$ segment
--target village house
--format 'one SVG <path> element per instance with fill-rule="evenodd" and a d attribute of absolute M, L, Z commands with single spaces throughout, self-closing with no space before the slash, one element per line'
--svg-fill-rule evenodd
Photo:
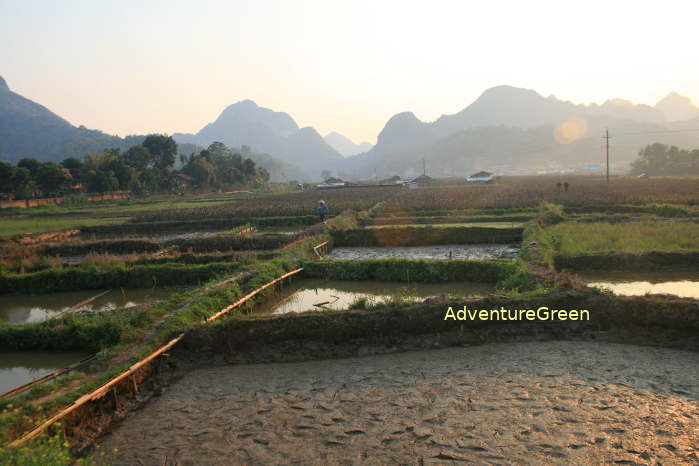
<path fill-rule="evenodd" d="M 495 180 L 492 173 L 485 171 L 480 171 L 466 178 L 466 182 L 478 182 L 489 183 Z"/>

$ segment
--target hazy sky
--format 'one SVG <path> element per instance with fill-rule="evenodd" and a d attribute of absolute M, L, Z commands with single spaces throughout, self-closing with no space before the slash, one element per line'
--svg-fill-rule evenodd
<path fill-rule="evenodd" d="M 290 113 L 300 126 L 314 126 L 322 135 L 334 129 L 356 140 L 374 143 L 386 120 L 396 113 L 409 110 L 426 122 L 463 109 L 489 87 L 507 83 L 579 103 L 601 102 L 616 96 L 651 105 L 673 89 L 699 103 L 699 51 L 697 34 L 699 2 L 588 1 L 481 1 L 291 0 L 286 1 L 62 0 L 0 0 L 0 72 L 13 90 L 44 105 L 73 123 L 121 135 L 151 132 L 195 132 L 212 120 L 229 104 L 249 98 L 266 107 Z"/>

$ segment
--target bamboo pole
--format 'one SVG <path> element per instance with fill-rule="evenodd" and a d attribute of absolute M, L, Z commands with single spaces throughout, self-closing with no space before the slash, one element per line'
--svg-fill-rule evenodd
<path fill-rule="evenodd" d="M 78 309 L 86 305 L 107 294 L 111 292 L 113 290 L 111 289 L 84 300 L 80 302 L 61 312 L 61 314 L 73 311 Z"/>
<path fill-rule="evenodd" d="M 206 322 L 210 322 L 231 311 L 250 300 L 252 298 L 267 288 L 281 281 L 302 271 L 304 268 L 298 268 L 279 277 L 271 282 L 268 283 L 253 291 L 231 305 L 219 311 L 206 319 Z"/>
<path fill-rule="evenodd" d="M 102 397 L 114 386 L 157 357 L 171 348 L 183 338 L 184 334 L 182 334 L 156 350 L 144 359 L 132 365 L 129 369 L 93 391 L 81 397 L 68 407 L 62 410 L 58 413 L 10 444 L 13 447 L 17 447 L 41 434 L 48 427 L 88 402 Z"/>
<path fill-rule="evenodd" d="M 61 369 L 45 376 L 27 383 L 0 395 L 0 400 L 3 400 L 24 392 L 34 387 L 35 386 L 51 380 L 75 369 L 95 358 L 96 354 L 83 359 L 80 361 Z"/>
<path fill-rule="evenodd" d="M 157 357 L 171 348 L 183 338 L 185 334 L 180 335 L 158 349 L 142 360 L 134 364 L 127 370 L 91 392 L 81 397 L 72 404 L 30 431 L 10 444 L 12 447 L 16 447 L 36 437 L 54 423 L 58 421 L 88 402 L 102 397 L 114 386 L 131 375 Z M 212 321 L 229 312 L 244 303 L 248 301 L 265 289 L 271 286 L 303 271 L 303 268 L 298 268 L 287 273 L 260 287 L 242 298 L 232 305 L 225 308 L 206 319 L 206 322 Z M 318 247 L 323 246 L 328 242 L 315 246 Z"/>
<path fill-rule="evenodd" d="M 313 249 L 317 256 L 322 259 L 323 255 L 318 251 L 322 248 L 325 248 L 329 243 L 329 241 L 326 241 L 314 247 Z"/>

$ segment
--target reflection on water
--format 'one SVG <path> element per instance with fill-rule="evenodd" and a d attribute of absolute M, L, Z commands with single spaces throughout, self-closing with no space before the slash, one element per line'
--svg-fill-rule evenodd
<path fill-rule="evenodd" d="M 584 277 L 590 286 L 608 289 L 617 295 L 636 296 L 650 294 L 668 294 L 690 298 L 699 299 L 699 273 L 661 273 L 655 272 L 653 273 L 621 273 L 601 275 L 597 274 Z"/>
<path fill-rule="evenodd" d="M 187 240 L 192 239 L 205 238 L 217 235 L 218 234 L 228 230 L 218 230 L 216 231 L 200 231 L 181 233 L 174 233 L 158 235 L 152 237 L 153 240 L 159 243 L 164 243 L 173 240 L 183 239 Z"/>
<path fill-rule="evenodd" d="M 0 394 L 4 393 L 26 383 L 49 374 L 59 369 L 79 361 L 88 356 L 87 354 L 78 352 L 54 352 L 33 351 L 31 352 L 0 352 Z"/>
<path fill-rule="evenodd" d="M 323 309 L 338 310 L 345 310 L 354 302 L 359 299 L 364 298 L 373 303 L 385 302 L 395 298 L 406 299 L 418 301 L 431 296 L 449 295 L 468 296 L 484 296 L 492 292 L 494 288 L 493 284 L 473 283 L 429 283 L 425 284 L 417 283 L 364 281 L 305 280 L 293 281 L 290 286 L 284 288 L 281 295 L 274 296 L 260 306 L 257 311 L 279 314 Z"/>
<path fill-rule="evenodd" d="M 86 291 L 65 292 L 37 295 L 0 296 L 0 322 L 15 324 L 39 322 L 69 310 L 78 304 L 92 297 L 97 296 L 104 292 L 99 290 L 88 290 Z M 110 291 L 87 304 L 77 307 L 72 311 L 81 310 L 97 312 L 135 306 L 168 298 L 173 291 L 168 289 L 118 289 Z"/>

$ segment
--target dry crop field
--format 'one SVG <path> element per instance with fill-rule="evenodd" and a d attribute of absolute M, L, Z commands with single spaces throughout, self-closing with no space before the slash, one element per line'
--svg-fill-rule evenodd
<path fill-rule="evenodd" d="M 133 221 L 141 221 L 146 222 L 198 218 L 245 217 L 285 217 L 313 215 L 320 199 L 325 201 L 334 215 L 348 209 L 360 211 L 369 209 L 379 202 L 403 193 L 400 187 L 364 187 L 321 190 L 309 190 L 301 192 L 256 197 L 249 199 L 243 199 L 208 207 L 199 208 L 177 209 L 145 213 L 135 217 Z"/>
<path fill-rule="evenodd" d="M 595 177 L 510 177 L 502 179 L 499 183 L 469 185 L 464 182 L 446 185 L 432 186 L 406 191 L 388 200 L 381 214 L 394 214 L 424 211 L 505 209 L 524 209 L 535 208 L 543 201 L 570 206 L 638 205 L 654 203 L 673 204 L 699 206 L 699 178 L 652 178 L 648 179 L 628 178 L 613 178 L 608 186 L 603 178 Z M 569 183 L 568 192 L 558 184 Z"/>

